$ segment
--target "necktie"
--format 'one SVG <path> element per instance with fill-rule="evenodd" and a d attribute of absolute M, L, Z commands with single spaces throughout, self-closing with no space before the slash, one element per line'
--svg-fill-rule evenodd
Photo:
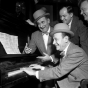
<path fill-rule="evenodd" d="M 44 34 L 49 35 L 49 33 L 47 32 Z"/>
<path fill-rule="evenodd" d="M 47 31 L 46 33 L 42 33 L 44 36 L 44 34 L 48 35 L 49 33 Z"/>
<path fill-rule="evenodd" d="M 65 51 L 62 51 L 60 54 L 62 58 L 65 56 Z"/>

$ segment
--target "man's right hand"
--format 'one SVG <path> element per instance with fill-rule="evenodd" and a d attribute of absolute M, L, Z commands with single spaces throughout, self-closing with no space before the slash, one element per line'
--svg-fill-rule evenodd
<path fill-rule="evenodd" d="M 31 53 L 32 49 L 28 47 L 28 46 L 27 42 L 26 45 L 24 49 L 24 52 L 27 54 Z"/>

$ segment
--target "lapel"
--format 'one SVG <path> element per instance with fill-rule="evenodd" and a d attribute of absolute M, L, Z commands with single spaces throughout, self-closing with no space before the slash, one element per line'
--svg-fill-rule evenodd
<path fill-rule="evenodd" d="M 52 51 L 51 48 L 53 47 L 51 47 L 53 43 L 52 42 L 52 38 L 49 34 L 47 46 L 47 54 L 49 54 L 50 55 Z M 50 26 L 50 33 L 53 29 L 52 26 L 51 28 Z"/>
<path fill-rule="evenodd" d="M 38 37 L 39 41 L 38 43 L 39 43 L 40 50 L 43 52 L 47 53 L 44 42 L 42 34 L 42 32 L 39 32 L 39 36 L 38 34 L 39 38 Z"/>
<path fill-rule="evenodd" d="M 52 37 L 50 36 L 49 35 L 48 42 L 48 44 L 49 46 L 52 40 Z M 52 26 L 51 28 L 50 26 L 50 33 L 53 29 Z"/>
<path fill-rule="evenodd" d="M 61 61 L 66 60 L 67 60 L 68 55 L 70 51 L 70 49 L 71 51 L 73 47 L 73 43 L 70 43 L 70 45 L 68 47 L 66 54 L 64 58 L 61 58 Z"/>
<path fill-rule="evenodd" d="M 71 42 L 69 46 L 68 47 L 65 58 L 68 57 L 69 52 L 71 52 L 71 51 L 75 45 Z"/>
<path fill-rule="evenodd" d="M 38 40 L 39 46 L 41 51 L 46 53 L 49 54 L 51 53 L 51 49 L 49 48 L 51 48 L 51 44 L 52 40 L 51 36 L 48 37 L 48 41 L 47 46 L 48 44 L 47 50 L 46 50 L 43 38 L 42 33 L 43 32 L 39 32 L 38 36 Z M 50 26 L 50 33 L 53 29 L 52 26 L 51 28 Z"/>
<path fill-rule="evenodd" d="M 75 16 L 73 16 L 73 19 L 71 25 L 71 32 L 72 30 L 75 34 L 77 28 L 76 24 L 77 26 L 77 23 L 78 19 L 77 21 L 78 18 Z"/>

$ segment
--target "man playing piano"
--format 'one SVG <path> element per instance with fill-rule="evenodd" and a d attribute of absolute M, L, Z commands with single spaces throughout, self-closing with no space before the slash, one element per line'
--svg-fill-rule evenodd
<path fill-rule="evenodd" d="M 74 44 L 70 41 L 70 38 L 74 36 L 74 33 L 70 30 L 68 25 L 64 23 L 59 23 L 54 26 L 54 30 L 51 32 L 51 36 L 52 35 L 54 40 L 53 43 L 56 47 L 56 49 L 62 51 L 63 55 L 63 56 L 60 60 L 60 64 L 57 65 L 57 66 L 49 68 L 45 68 L 44 66 L 41 66 L 37 64 L 31 65 L 29 67 L 21 68 L 21 70 L 22 70 L 27 73 L 27 74 L 36 76 L 36 78 L 40 80 L 40 82 L 46 81 L 49 80 L 56 79 L 57 83 L 60 88 L 79 88 L 80 84 L 80 81 L 83 79 L 88 79 L 88 57 L 84 50 L 78 46 Z M 50 59 L 50 57 L 47 53 L 45 57 L 41 56 L 40 58 L 43 58 Z M 38 71 L 32 70 L 35 68 L 38 69 L 40 68 L 42 70 Z M 53 61 L 54 63 L 54 58 Z"/>

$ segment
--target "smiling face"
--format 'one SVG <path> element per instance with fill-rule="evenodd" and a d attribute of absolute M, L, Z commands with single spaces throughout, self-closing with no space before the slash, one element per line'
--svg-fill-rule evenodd
<path fill-rule="evenodd" d="M 73 16 L 73 13 L 69 13 L 67 12 L 67 8 L 65 7 L 61 9 L 59 13 L 60 17 L 60 19 L 61 19 L 63 23 L 69 24 Z"/>
<path fill-rule="evenodd" d="M 55 33 L 53 36 L 54 41 L 53 42 L 53 43 L 55 46 L 57 50 L 62 51 L 66 48 L 68 40 L 68 37 L 66 36 L 63 37 L 62 33 Z"/>
<path fill-rule="evenodd" d="M 80 6 L 81 14 L 83 15 L 84 19 L 88 21 L 88 1 L 83 1 Z"/>
<path fill-rule="evenodd" d="M 44 17 L 43 17 L 41 18 L 40 18 L 37 22 L 39 29 L 44 33 L 46 33 L 48 31 L 49 27 L 50 20 L 48 18 Z"/>

